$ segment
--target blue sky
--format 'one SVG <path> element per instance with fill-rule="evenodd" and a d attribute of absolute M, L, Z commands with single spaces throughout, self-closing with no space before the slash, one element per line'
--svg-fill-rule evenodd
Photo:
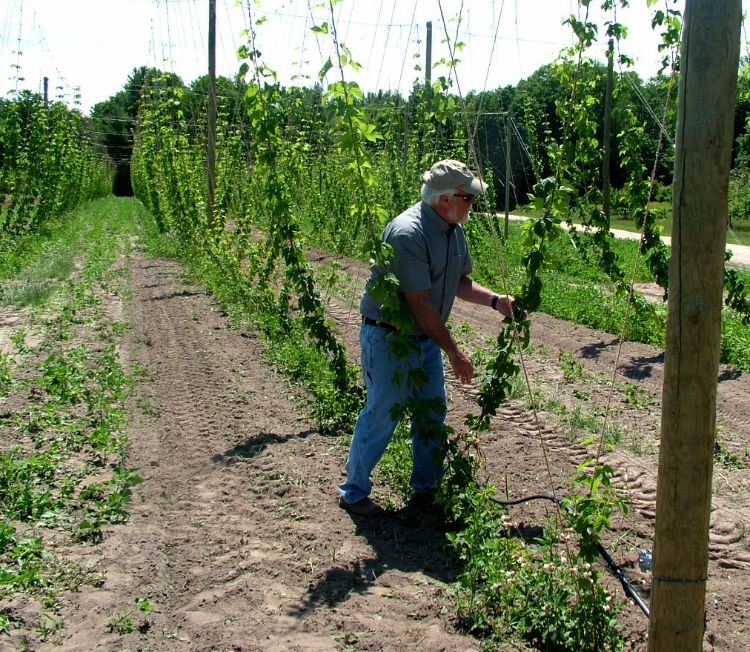
<path fill-rule="evenodd" d="M 0 92 L 4 95 L 20 87 L 41 92 L 43 77 L 49 77 L 50 97 L 60 96 L 72 104 L 75 88 L 80 89 L 80 107 L 84 111 L 120 90 L 133 66 L 148 65 L 178 73 L 187 83 L 206 72 L 208 0 L 1 0 L 0 11 Z M 347 79 L 357 81 L 366 91 L 382 88 L 406 92 L 419 74 L 414 65 L 423 64 L 427 21 L 433 21 L 433 63 L 449 56 L 445 31 L 465 44 L 456 76 L 462 92 L 514 84 L 554 58 L 571 39 L 570 29 L 560 23 L 578 4 L 571 0 L 366 0 L 344 0 L 333 8 L 338 35 L 362 66 L 361 73 L 347 72 Z M 311 25 L 331 21 L 330 11 L 320 2 L 301 0 L 251 0 L 249 9 L 254 21 L 265 15 L 266 21 L 257 26 L 258 44 L 265 62 L 275 70 L 285 85 L 313 80 L 333 49 L 331 37 L 312 34 Z M 631 0 L 629 8 L 620 12 L 618 19 L 630 29 L 622 49 L 636 59 L 636 70 L 645 78 L 657 72 L 659 36 L 651 29 L 646 0 Z M 247 0 L 217 0 L 217 73 L 232 76 L 237 70 L 236 48 L 247 40 L 242 34 L 249 24 Z M 432 76 L 447 75 L 447 67 L 437 67 Z M 602 58 L 603 45 L 591 55 Z M 463 3 L 461 24 L 455 20 Z"/>

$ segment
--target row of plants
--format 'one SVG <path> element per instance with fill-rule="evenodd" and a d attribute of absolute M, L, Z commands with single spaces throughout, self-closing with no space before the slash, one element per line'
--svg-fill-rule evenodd
<path fill-rule="evenodd" d="M 348 429 L 361 402 L 361 389 L 325 314 L 313 269 L 304 258 L 303 243 L 380 262 L 389 255 L 377 242 L 384 223 L 415 198 L 422 170 L 441 157 L 474 158 L 473 150 L 464 150 L 467 131 L 446 118 L 453 110 L 449 75 L 436 81 L 407 141 L 368 116 L 360 88 L 346 79 L 346 69 L 358 65 L 336 34 L 333 3 L 327 4 L 332 16 L 314 27 L 316 33 L 330 38 L 336 55 L 320 70 L 321 100 L 328 129 L 315 131 L 293 113 L 295 109 L 255 46 L 255 26 L 249 29 L 241 75 L 247 78 L 246 121 L 239 125 L 220 118 L 218 132 L 217 203 L 209 213 L 203 164 L 205 136 L 187 122 L 179 89 L 154 79 L 142 99 L 133 165 L 133 186 L 165 232 L 175 235 L 182 258 L 200 272 L 218 297 L 254 323 L 274 345 L 277 358 L 298 379 L 309 383 L 321 425 L 334 432 Z M 486 378 L 479 401 L 481 413 L 468 419 L 466 433 L 440 432 L 450 464 L 443 499 L 460 532 L 454 539 L 465 563 L 459 590 L 462 619 L 468 628 L 492 639 L 510 630 L 539 644 L 574 649 L 620 645 L 613 606 L 600 584 L 600 572 L 591 566 L 596 542 L 612 513 L 626 508 L 610 487 L 611 470 L 594 459 L 581 467 L 573 477 L 566 519 L 551 526 L 546 544 L 538 549 L 496 535 L 504 513 L 492 500 L 493 489 L 477 487 L 477 435 L 510 391 L 519 368 L 513 356 L 528 343 L 527 313 L 541 309 L 618 333 L 627 320 L 627 336 L 660 345 L 664 329 L 664 310 L 630 294 L 632 281 L 655 280 L 666 287 L 666 251 L 660 243 L 653 216 L 646 210 L 653 181 L 641 159 L 643 129 L 635 114 L 624 112 L 620 155 L 628 176 L 619 208 L 644 225 L 646 249 L 613 242 L 597 182 L 601 163 L 595 115 L 598 103 L 584 51 L 592 44 L 597 30 L 585 17 L 589 3 L 581 2 L 581 14 L 569 22 L 580 39 L 554 69 L 560 83 L 570 90 L 570 101 L 558 106 L 563 135 L 537 144 L 535 169 L 553 172 L 536 183 L 533 202 L 541 212 L 501 243 L 495 217 L 477 217 L 467 226 L 480 282 L 518 297 L 518 317 L 501 332 L 487 364 Z M 539 613 L 530 578 L 545 578 L 550 563 L 565 570 L 557 613 Z M 662 16 L 668 46 L 679 32 L 676 9 Z M 565 235 L 559 224 L 574 216 L 592 230 Z M 503 574 L 521 562 L 533 571 L 510 578 Z M 614 19 L 608 25 L 608 36 L 619 39 L 625 31 Z M 647 261 L 636 278 L 627 278 L 640 255 Z M 509 608 L 523 595 L 526 601 L 518 613 Z M 521 616 L 531 610 L 539 617 L 533 624 Z M 582 609 L 579 619 L 565 615 L 573 607 Z M 396 287 L 383 287 L 383 298 L 398 291 Z M 405 406 L 404 415 L 420 411 L 420 406 Z M 396 312 L 388 320 L 400 324 Z"/>
<path fill-rule="evenodd" d="M 613 514 L 628 512 L 628 503 L 612 487 L 612 468 L 600 461 L 603 450 L 610 445 L 602 433 L 589 440 L 597 452 L 578 466 L 570 481 L 567 497 L 558 500 L 561 507 L 538 543 L 513 536 L 494 500 L 494 487 L 478 488 L 462 477 L 473 456 L 450 456 L 449 482 L 457 474 L 456 488 L 462 501 L 447 503 L 457 518 L 463 518 L 463 529 L 453 537 L 465 566 L 460 597 L 461 616 L 470 627 L 498 643 L 498 633 L 518 633 L 544 649 L 618 649 L 624 644 L 617 624 L 617 605 L 601 583 L 601 571 L 594 565 L 602 531 L 608 528 Z M 553 266 L 552 252 L 562 236 L 561 223 L 566 221 L 570 240 L 585 262 L 605 273 L 629 310 L 632 290 L 613 247 L 599 181 L 603 152 L 598 136 L 597 104 L 592 77 L 584 73 L 591 63 L 584 55 L 597 38 L 597 25 L 589 21 L 590 2 L 580 2 L 578 13 L 567 20 L 576 37 L 575 45 L 563 51 L 555 67 L 555 75 L 570 92 L 568 101 L 556 105 L 561 127 L 560 138 L 547 137 L 544 148 L 536 151 L 535 170 L 549 169 L 551 174 L 534 184 L 532 203 L 542 214 L 527 221 L 522 228 L 524 280 L 514 290 L 518 313 L 498 339 L 479 398 L 480 417 L 467 417 L 467 424 L 476 434 L 488 428 L 488 420 L 512 389 L 510 378 L 520 369 L 514 358 L 516 337 L 527 347 L 529 338 L 525 312 L 540 309 L 546 297 L 544 270 Z M 643 217 L 644 255 L 652 275 L 667 279 L 658 237 L 650 237 L 648 202 L 650 190 L 639 155 L 642 128 L 627 110 L 619 143 L 621 160 L 625 162 L 631 203 L 627 209 Z M 611 56 L 626 31 L 616 20 L 618 2 L 604 2 L 601 8 L 612 13 L 606 24 Z M 643 321 L 644 309 L 634 311 L 632 323 Z M 601 305 L 577 293 L 582 305 Z M 573 216 L 588 229 L 581 233 L 573 222 Z M 505 531 L 506 536 L 498 539 L 497 530 Z M 468 506 L 467 515 L 455 510 Z M 476 477 L 476 469 L 470 469 L 470 477 Z M 635 309 L 647 306 L 635 302 Z M 514 330 L 518 320 L 522 331 Z M 460 461 L 456 474 L 454 460 Z"/>
<path fill-rule="evenodd" d="M 71 109 L 61 102 L 48 103 L 39 95 L 23 91 L 13 98 L 0 100 L 0 233 L 6 241 L 8 234 L 17 235 L 36 230 L 52 217 L 59 216 L 95 198 L 111 193 L 114 174 L 114 167 L 103 146 L 97 143 L 85 119 L 77 109 Z"/>
<path fill-rule="evenodd" d="M 4 291 L 33 269 L 60 269 L 49 258 L 66 258 L 75 250 L 76 269 L 65 278 L 51 278 L 47 294 L 30 296 L 3 292 L 3 304 L 17 308 L 20 303 L 26 305 L 26 320 L 9 336 L 14 349 L 0 358 L 0 397 L 4 401 L 0 421 L 0 607 L 0 631 L 18 641 L 48 640 L 63 623 L 60 618 L 61 595 L 84 584 L 99 585 L 103 579 L 99 570 L 73 562 L 59 551 L 73 545 L 94 545 L 102 540 L 106 525 L 125 522 L 132 487 L 141 481 L 135 469 L 127 466 L 127 400 L 133 390 L 136 375 L 129 374 L 118 359 L 117 346 L 127 325 L 109 318 L 105 304 L 123 293 L 122 276 L 125 270 L 113 267 L 118 255 L 131 241 L 122 234 L 133 232 L 136 203 L 124 206 L 112 199 L 103 200 L 47 223 L 47 237 L 33 252 L 26 248 L 19 256 L 20 274 L 1 278 Z"/>
<path fill-rule="evenodd" d="M 328 362 L 327 393 L 317 381 L 310 387 L 318 405 L 336 406 L 317 410 L 339 429 L 349 427 L 362 399 L 351 366 L 341 364 L 341 349 L 334 342 L 311 271 L 302 254 L 301 239 L 344 253 L 369 254 L 375 259 L 389 254 L 376 244 L 384 222 L 403 207 L 390 205 L 391 189 L 416 188 L 425 162 L 448 156 L 468 158 L 469 152 L 456 152 L 454 138 L 440 138 L 441 112 L 447 105 L 447 83 L 431 90 L 432 111 L 426 111 L 423 128 L 415 131 L 424 148 L 414 144 L 414 161 L 406 166 L 363 112 L 361 91 L 344 77 L 345 67 L 357 65 L 347 48 L 337 40 L 332 11 L 330 20 L 316 26 L 317 33 L 329 34 L 338 57 L 321 71 L 321 80 L 333 69 L 342 80 L 331 83 L 322 100 L 331 126 L 333 147 L 312 149 L 305 135 L 291 129 L 276 79 L 255 48 L 253 29 L 242 53 L 247 61 L 241 72 L 252 75 L 246 98 L 251 141 L 244 143 L 253 170 L 228 183 L 222 175 L 237 171 L 224 157 L 235 148 L 227 147 L 219 158 L 216 186 L 241 188 L 246 201 L 239 206 L 217 202 L 213 221 L 205 209 L 205 178 L 201 173 L 201 139 L 191 139 L 174 89 L 155 86 L 141 105 L 140 126 L 133 166 L 134 188 L 156 215 L 162 227 L 177 236 L 186 259 L 201 270 L 219 298 L 237 301 L 265 334 L 286 350 L 301 337 L 317 349 L 317 358 Z M 528 343 L 528 322 L 508 325 L 498 338 L 480 401 L 481 414 L 469 419 L 467 433 L 441 433 L 450 464 L 443 499 L 460 530 L 454 541 L 467 567 L 461 578 L 461 596 L 470 591 L 473 599 L 459 603 L 468 628 L 491 639 L 510 628 L 539 644 L 594 647 L 619 641 L 611 608 L 598 571 L 587 568 L 583 579 L 578 578 L 558 605 L 565 609 L 579 603 L 586 613 L 546 629 L 516 622 L 500 627 L 500 604 L 494 576 L 523 558 L 542 578 L 546 556 L 558 555 L 552 543 L 568 528 L 553 527 L 545 554 L 524 546 L 498 555 L 496 522 L 503 512 L 491 499 L 492 489 L 479 490 L 474 482 L 478 461 L 475 446 L 477 432 L 488 427 L 489 418 L 507 395 L 510 380 L 519 370 L 512 358 L 519 339 Z M 609 469 L 597 465 L 593 471 L 597 489 L 573 505 L 579 545 L 563 564 L 572 579 L 580 565 L 591 563 L 592 544 L 617 502 L 607 490 Z M 539 308 L 542 266 L 521 268 L 520 310 Z M 218 140 L 227 139 L 232 127 L 220 123 Z M 480 624 L 481 614 L 494 614 L 486 624 Z M 579 483 L 592 473 L 581 468 Z M 468 608 L 486 601 L 493 608 Z M 519 593 L 523 587 L 515 580 L 509 584 Z M 485 224 L 486 238 L 492 238 L 491 224 Z M 421 406 L 404 406 L 413 415 Z M 482 514 L 493 513 L 489 522 Z M 396 314 L 388 318 L 399 324 Z"/>
<path fill-rule="evenodd" d="M 420 173 L 434 159 L 446 157 L 471 158 L 463 126 L 447 119 L 453 110 L 449 76 L 440 78 L 429 92 L 432 108 L 421 111 L 408 136 L 397 137 L 386 120 L 376 126 L 364 108 L 362 90 L 345 79 L 345 69 L 357 63 L 336 35 L 331 4 L 331 19 L 315 28 L 332 39 L 337 55 L 321 72 L 321 83 L 329 72 L 341 77 L 322 93 L 326 131 L 314 130 L 291 118 L 285 94 L 253 44 L 252 30 L 243 52 L 251 78 L 246 95 L 247 120 L 238 126 L 225 112 L 218 132 L 217 203 L 209 213 L 203 158 L 205 136 L 186 115 L 184 91 L 168 79 L 153 78 L 143 94 L 133 166 L 133 187 L 154 215 L 160 230 L 176 236 L 176 249 L 236 315 L 249 316 L 273 346 L 278 364 L 311 388 L 319 423 L 331 432 L 347 429 L 362 400 L 355 367 L 349 364 L 327 318 L 312 268 L 305 259 L 302 244 L 308 243 L 351 255 L 378 257 L 377 236 L 384 223 L 414 197 Z M 520 318 L 499 335 L 480 400 L 481 414 L 468 421 L 466 434 L 444 433 L 451 466 L 443 502 L 460 530 L 453 539 L 465 565 L 459 586 L 459 614 L 467 627 L 494 642 L 511 632 L 538 645 L 573 649 L 619 645 L 615 613 L 591 563 L 592 545 L 614 508 L 624 508 L 608 490 L 609 470 L 600 464 L 580 469 L 573 483 L 580 489 L 570 505 L 575 541 L 565 523 L 552 523 L 542 544 L 534 548 L 497 532 L 508 532 L 507 519 L 493 500 L 494 489 L 474 484 L 479 458 L 475 437 L 507 394 L 517 369 L 512 356 L 529 334 Z M 581 71 L 588 69 L 579 52 L 591 38 L 591 27 L 583 19 L 574 25 L 581 44 L 554 68 L 561 83 L 571 90 L 571 102 L 559 108 L 564 137 L 545 141 L 537 168 L 555 171 L 536 185 L 535 200 L 544 215 L 527 223 L 517 237 L 518 262 L 512 263 L 513 240 L 499 245 L 494 220 L 474 220 L 469 230 L 477 266 L 498 290 L 513 289 L 523 310 L 585 310 L 578 318 L 595 320 L 606 301 L 625 310 L 628 289 L 623 269 L 631 269 L 618 257 L 598 207 L 600 200 L 594 173 L 601 161 L 595 146 L 595 98 Z M 633 145 L 623 150 L 623 160 L 633 160 L 625 210 L 638 216 L 648 198 L 644 167 L 636 156 L 640 125 L 630 117 Z M 664 329 L 657 311 L 643 301 L 630 321 L 631 334 L 647 338 Z M 558 248 L 565 240 L 557 225 L 574 213 L 595 229 L 593 238 L 574 232 L 573 247 Z M 663 272 L 664 252 L 655 246 L 649 279 Z M 504 273 L 498 271 L 498 248 L 502 252 Z M 539 586 L 548 591 L 546 600 L 538 601 Z M 2 377 L 13 383 L 9 365 Z M 609 318 L 615 329 L 624 319 Z M 55 385 L 76 387 L 65 379 Z M 568 299 L 554 299 L 565 289 Z"/>

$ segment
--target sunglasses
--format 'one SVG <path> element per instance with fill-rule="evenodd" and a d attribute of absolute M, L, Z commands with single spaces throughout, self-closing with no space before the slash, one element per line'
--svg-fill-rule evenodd
<path fill-rule="evenodd" d="M 455 194 L 454 192 L 453 197 L 458 197 L 462 199 L 467 203 L 471 203 L 475 202 L 476 198 L 476 196 L 471 194 L 461 195 L 463 194 Z"/>

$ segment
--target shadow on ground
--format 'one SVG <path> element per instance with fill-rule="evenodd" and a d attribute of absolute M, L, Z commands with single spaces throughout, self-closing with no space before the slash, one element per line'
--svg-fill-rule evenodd
<path fill-rule="evenodd" d="M 342 603 L 353 593 L 364 593 L 374 584 L 379 576 L 386 572 L 395 570 L 404 573 L 420 572 L 445 584 L 455 582 L 459 568 L 459 562 L 439 521 L 435 518 L 407 507 L 397 511 L 389 511 L 375 517 L 351 516 L 356 528 L 356 534 L 365 538 L 376 553 L 374 557 L 344 565 L 333 564 L 309 589 L 300 606 L 289 614 L 298 617 L 321 606 L 332 608 Z"/>
<path fill-rule="evenodd" d="M 626 362 L 621 363 L 618 368 L 625 377 L 635 380 L 643 380 L 649 378 L 653 375 L 655 365 L 663 365 L 664 361 L 664 353 L 659 353 L 649 356 L 644 356 L 631 358 Z M 615 348 L 620 345 L 619 338 L 615 338 L 608 342 L 599 341 L 585 346 L 579 349 L 580 355 L 585 359 L 598 360 L 604 352 Z"/>
<path fill-rule="evenodd" d="M 239 459 L 250 459 L 255 457 L 267 448 L 271 444 L 282 444 L 294 439 L 305 439 L 317 431 L 308 429 L 297 433 L 284 434 L 266 433 L 260 433 L 237 444 L 223 453 L 217 453 L 211 457 L 212 462 L 228 465 L 233 463 Z"/>

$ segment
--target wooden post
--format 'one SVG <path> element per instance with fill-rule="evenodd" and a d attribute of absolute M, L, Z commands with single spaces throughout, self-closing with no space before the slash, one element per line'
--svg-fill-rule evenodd
<path fill-rule="evenodd" d="M 216 142 L 216 122 L 217 118 L 216 99 L 215 54 L 216 8 L 216 0 L 209 0 L 208 62 L 208 79 L 209 85 L 207 107 L 207 217 L 209 230 L 214 227 L 215 217 L 214 213 L 215 199 Z"/>
<path fill-rule="evenodd" d="M 613 39 L 609 39 L 608 52 L 607 82 L 605 94 L 605 105 L 603 130 L 602 179 L 603 211 L 606 216 L 608 224 L 610 219 L 610 192 L 611 182 L 610 175 L 611 139 L 612 107 L 613 103 L 613 72 L 614 44 Z"/>
<path fill-rule="evenodd" d="M 408 131 L 409 127 L 408 114 L 409 108 L 407 100 L 404 100 L 403 109 L 404 113 L 403 120 L 403 160 L 402 171 L 405 177 L 408 164 L 409 140 L 409 135 Z"/>
<path fill-rule="evenodd" d="M 433 92 L 431 80 L 432 62 L 432 22 L 427 20 L 426 27 L 426 50 L 425 73 L 425 109 L 429 119 L 432 123 L 431 113 L 433 104 L 432 99 Z M 423 132 L 421 139 L 420 158 L 424 158 L 427 146 L 427 140 Z"/>
<path fill-rule="evenodd" d="M 428 21 L 426 24 L 426 50 L 425 73 L 425 84 L 427 88 L 431 90 L 432 51 L 432 22 Z"/>
<path fill-rule="evenodd" d="M 511 171 L 511 130 L 511 115 L 509 110 L 506 114 L 505 127 L 506 142 L 505 157 L 506 166 L 505 181 L 505 212 L 504 235 L 505 239 L 507 240 L 509 236 L 509 211 L 510 193 Z"/>
<path fill-rule="evenodd" d="M 687 0 L 684 20 L 673 192 L 673 223 L 669 286 L 669 304 L 659 460 L 649 650 L 653 652 L 698 652 L 703 646 L 705 607 L 717 381 L 719 360 L 728 181 L 732 140 L 740 35 L 741 0 Z"/>

